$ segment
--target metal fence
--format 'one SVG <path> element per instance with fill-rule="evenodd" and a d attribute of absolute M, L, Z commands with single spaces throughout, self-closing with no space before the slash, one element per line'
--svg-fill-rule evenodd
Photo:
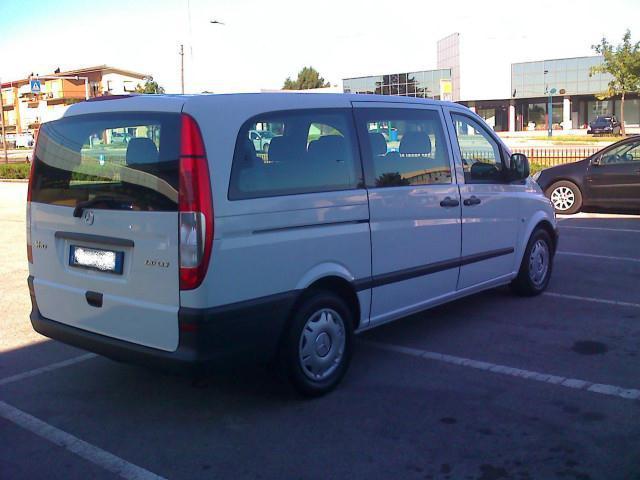
<path fill-rule="evenodd" d="M 513 153 L 522 153 L 527 156 L 531 164 L 537 164 L 546 167 L 575 162 L 586 158 L 592 155 L 601 149 L 600 147 L 563 147 L 557 148 L 535 147 L 519 148 L 517 147 L 512 149 Z"/>

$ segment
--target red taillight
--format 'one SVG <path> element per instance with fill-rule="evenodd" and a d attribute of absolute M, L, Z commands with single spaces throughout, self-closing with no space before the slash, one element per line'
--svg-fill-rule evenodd
<path fill-rule="evenodd" d="M 201 133 L 194 119 L 188 115 L 182 113 L 181 130 L 181 143 L 179 177 L 179 202 L 180 268 L 180 290 L 188 290 L 196 288 L 200 285 L 206 274 L 211 254 L 214 230 L 212 196 L 208 165 Z"/>
<path fill-rule="evenodd" d="M 31 237 L 31 207 L 32 189 L 32 185 L 34 181 L 34 171 L 35 157 L 37 149 L 38 138 L 39 136 L 37 131 L 36 133 L 36 139 L 32 155 L 30 171 L 28 183 L 27 199 L 26 214 L 26 232 L 27 254 L 27 258 L 29 263 L 33 264 L 33 257 Z"/>

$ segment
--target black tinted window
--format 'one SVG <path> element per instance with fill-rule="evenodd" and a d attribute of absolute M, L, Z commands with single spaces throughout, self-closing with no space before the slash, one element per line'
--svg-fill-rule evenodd
<path fill-rule="evenodd" d="M 143 113 L 122 113 L 77 116 L 43 124 L 40 130 L 38 143 L 34 158 L 34 177 L 32 187 L 32 201 L 37 202 L 75 207 L 78 203 L 90 201 L 92 208 L 172 211 L 177 210 L 180 124 L 180 115 Z"/>
<path fill-rule="evenodd" d="M 243 125 L 237 139 L 229 190 L 230 200 L 357 188 L 360 176 L 360 168 L 355 145 L 350 112 L 332 109 L 289 112 L 280 112 L 265 114 L 252 119 Z"/>
<path fill-rule="evenodd" d="M 363 131 L 365 147 L 364 151 L 373 172 L 372 178 L 367 181 L 370 187 L 388 187 L 414 185 L 447 184 L 452 182 L 451 169 L 447 146 L 440 117 L 436 110 L 420 109 L 374 109 L 364 108 L 357 111 L 359 126 Z"/>
<path fill-rule="evenodd" d="M 623 163 L 640 162 L 640 142 L 628 142 L 605 152 L 601 158 L 601 165 L 609 165 Z"/>

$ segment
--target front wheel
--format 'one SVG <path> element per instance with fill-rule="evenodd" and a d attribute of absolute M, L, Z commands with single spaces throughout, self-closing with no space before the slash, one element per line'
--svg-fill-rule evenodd
<path fill-rule="evenodd" d="M 554 248 L 549 232 L 539 227 L 531 236 L 528 243 L 523 257 L 518 275 L 513 281 L 511 285 L 513 290 L 520 295 L 525 296 L 533 296 L 538 295 L 544 291 L 547 287 L 549 282 L 553 266 Z"/>
<path fill-rule="evenodd" d="M 340 383 L 348 368 L 352 354 L 353 334 L 353 316 L 350 309 L 340 297 L 330 292 L 318 291 L 309 295 L 297 308 L 281 345 L 280 358 L 281 367 L 291 383 L 299 392 L 306 396 L 315 397 L 323 395 L 331 391 Z"/>
<path fill-rule="evenodd" d="M 567 181 L 557 181 L 546 190 L 546 195 L 551 201 L 556 212 L 562 214 L 573 214 L 579 212 L 582 206 L 582 196 L 579 188 L 574 183 Z"/>

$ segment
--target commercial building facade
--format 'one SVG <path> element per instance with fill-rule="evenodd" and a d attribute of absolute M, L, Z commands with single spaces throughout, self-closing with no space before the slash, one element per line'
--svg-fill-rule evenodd
<path fill-rule="evenodd" d="M 107 95 L 127 94 L 134 92 L 136 87 L 144 81 L 149 75 L 108 66 L 102 65 L 94 67 L 73 70 L 43 75 L 43 77 L 71 77 L 75 76 L 88 78 L 88 92 L 86 91 L 84 79 L 52 78 L 42 78 L 41 83 L 41 93 L 31 93 L 30 79 L 26 78 L 2 83 L 0 87 L 2 91 L 2 109 L 4 116 L 6 134 L 30 132 L 37 129 L 41 123 L 58 118 L 62 115 L 69 105 L 84 100 L 87 93 L 90 98 Z"/>
<path fill-rule="evenodd" d="M 390 95 L 440 99 L 446 95 L 447 85 L 452 85 L 452 69 L 441 69 L 399 73 L 343 79 L 343 93 Z"/>
<path fill-rule="evenodd" d="M 621 102 L 619 98 L 603 99 L 601 94 L 607 90 L 611 75 L 604 73 L 590 73 L 593 67 L 601 64 L 603 60 L 601 56 L 589 56 L 516 63 L 511 64 L 511 98 L 478 101 L 470 100 L 460 102 L 475 110 L 481 116 L 497 131 L 525 131 L 548 130 L 549 112 L 553 128 L 562 130 L 585 129 L 598 115 L 608 115 L 621 116 Z M 631 94 L 625 100 L 625 126 L 640 127 L 640 100 L 637 95 Z M 553 92 L 551 113 L 548 109 L 549 92 Z"/>
<path fill-rule="evenodd" d="M 590 73 L 593 67 L 602 64 L 602 56 L 593 56 L 553 59 L 511 64 L 510 92 L 505 91 L 503 96 L 495 98 L 484 96 L 488 92 L 474 90 L 475 97 L 466 97 L 460 85 L 476 86 L 464 77 L 487 73 L 461 69 L 461 59 L 465 58 L 460 47 L 460 35 L 455 33 L 437 41 L 437 70 L 347 78 L 343 80 L 343 92 L 348 93 L 394 95 L 453 100 L 467 106 L 483 117 L 494 130 L 504 132 L 547 130 L 550 121 L 554 129 L 570 130 L 587 128 L 589 123 L 600 115 L 612 115 L 620 117 L 622 101 L 618 98 L 605 99 L 602 95 L 607 89 L 611 76 L 605 73 Z M 640 127 L 640 99 L 636 93 L 625 97 L 625 126 Z M 551 113 L 548 110 L 549 92 L 553 92 Z M 506 75 L 498 92 L 507 89 Z"/>

